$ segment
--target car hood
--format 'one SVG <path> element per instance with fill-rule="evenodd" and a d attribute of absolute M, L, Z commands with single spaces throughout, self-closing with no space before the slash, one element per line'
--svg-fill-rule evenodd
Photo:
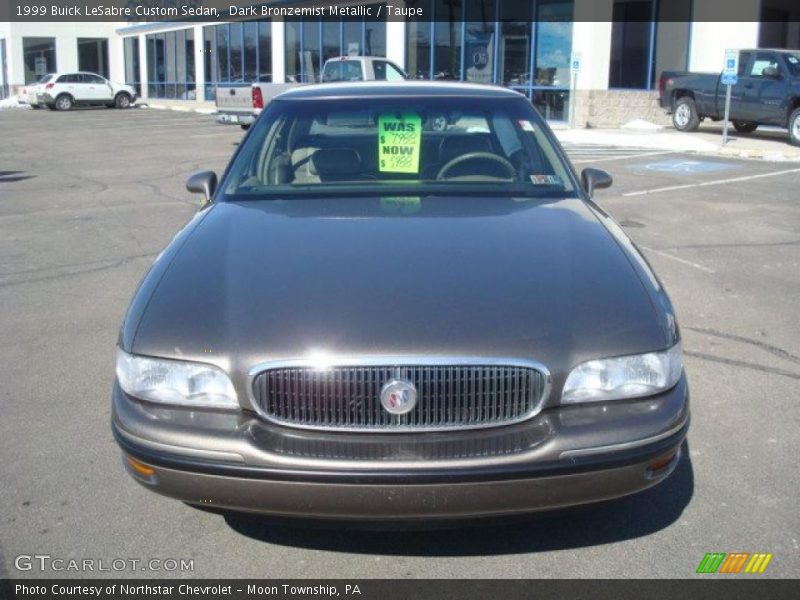
<path fill-rule="evenodd" d="M 616 242 L 583 200 L 567 199 L 546 201 L 505 198 L 425 198 L 326 198 L 221 203 L 210 208 L 189 233 L 176 238 L 159 265 L 141 287 L 137 319 L 126 319 L 128 350 L 145 355 L 190 359 L 216 363 L 241 378 L 255 364 L 272 360 L 303 358 L 318 353 L 349 357 L 405 356 L 513 357 L 540 361 L 559 379 L 575 364 L 594 358 L 658 350 L 667 344 L 645 281 L 632 268 L 630 255 Z"/>

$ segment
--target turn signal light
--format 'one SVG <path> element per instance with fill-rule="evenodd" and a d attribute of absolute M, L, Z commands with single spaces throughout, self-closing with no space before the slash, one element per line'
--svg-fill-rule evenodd
<path fill-rule="evenodd" d="M 130 468 L 137 474 L 143 477 L 148 478 L 152 477 L 155 473 L 155 469 L 138 461 L 130 456 L 126 456 L 127 463 Z"/>
<path fill-rule="evenodd" d="M 666 457 L 659 459 L 648 464 L 647 469 L 650 473 L 655 473 L 665 468 L 672 462 L 676 455 L 675 453 L 674 453 Z"/>

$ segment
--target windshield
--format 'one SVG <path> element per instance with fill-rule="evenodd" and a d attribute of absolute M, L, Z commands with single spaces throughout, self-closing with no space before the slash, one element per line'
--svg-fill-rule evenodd
<path fill-rule="evenodd" d="M 542 121 L 525 98 L 465 98 L 374 97 L 368 98 L 275 100 L 257 122 L 234 161 L 222 189 L 222 199 L 243 200 L 265 197 L 352 192 L 391 194 L 464 193 L 491 195 L 555 196 L 574 193 L 574 187 L 567 168 L 546 131 Z"/>
<path fill-rule="evenodd" d="M 800 77 L 800 55 L 796 54 L 787 54 L 785 57 L 785 61 L 790 72 L 793 77 Z"/>
<path fill-rule="evenodd" d="M 45 83 L 48 83 L 54 76 L 54 74 L 46 74 L 42 76 L 41 77 L 37 83 L 41 84 Z"/>

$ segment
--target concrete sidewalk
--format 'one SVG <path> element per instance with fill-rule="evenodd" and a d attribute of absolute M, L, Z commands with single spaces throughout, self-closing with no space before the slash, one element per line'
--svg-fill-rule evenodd
<path fill-rule="evenodd" d="M 638 129 L 583 129 L 553 128 L 560 141 L 578 144 L 644 148 L 656 150 L 694 153 L 741 158 L 761 159 L 767 161 L 800 161 L 800 147 L 789 144 L 786 130 L 768 127 L 760 127 L 756 132 L 749 134 L 740 134 L 730 127 L 728 143 L 722 147 L 722 123 L 703 123 L 698 131 L 691 133 L 683 133 L 670 128 Z"/>

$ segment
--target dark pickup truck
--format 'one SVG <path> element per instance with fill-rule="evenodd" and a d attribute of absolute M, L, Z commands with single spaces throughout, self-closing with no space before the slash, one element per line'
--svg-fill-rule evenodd
<path fill-rule="evenodd" d="M 740 51 L 738 82 L 732 88 L 730 118 L 736 130 L 742 133 L 752 132 L 760 125 L 772 125 L 788 128 L 790 143 L 800 146 L 800 51 L 758 49 Z M 681 131 L 694 131 L 705 117 L 717 121 L 724 119 L 726 86 L 721 83 L 721 74 L 666 71 L 659 78 L 659 104 L 672 118 L 675 128 Z"/>

